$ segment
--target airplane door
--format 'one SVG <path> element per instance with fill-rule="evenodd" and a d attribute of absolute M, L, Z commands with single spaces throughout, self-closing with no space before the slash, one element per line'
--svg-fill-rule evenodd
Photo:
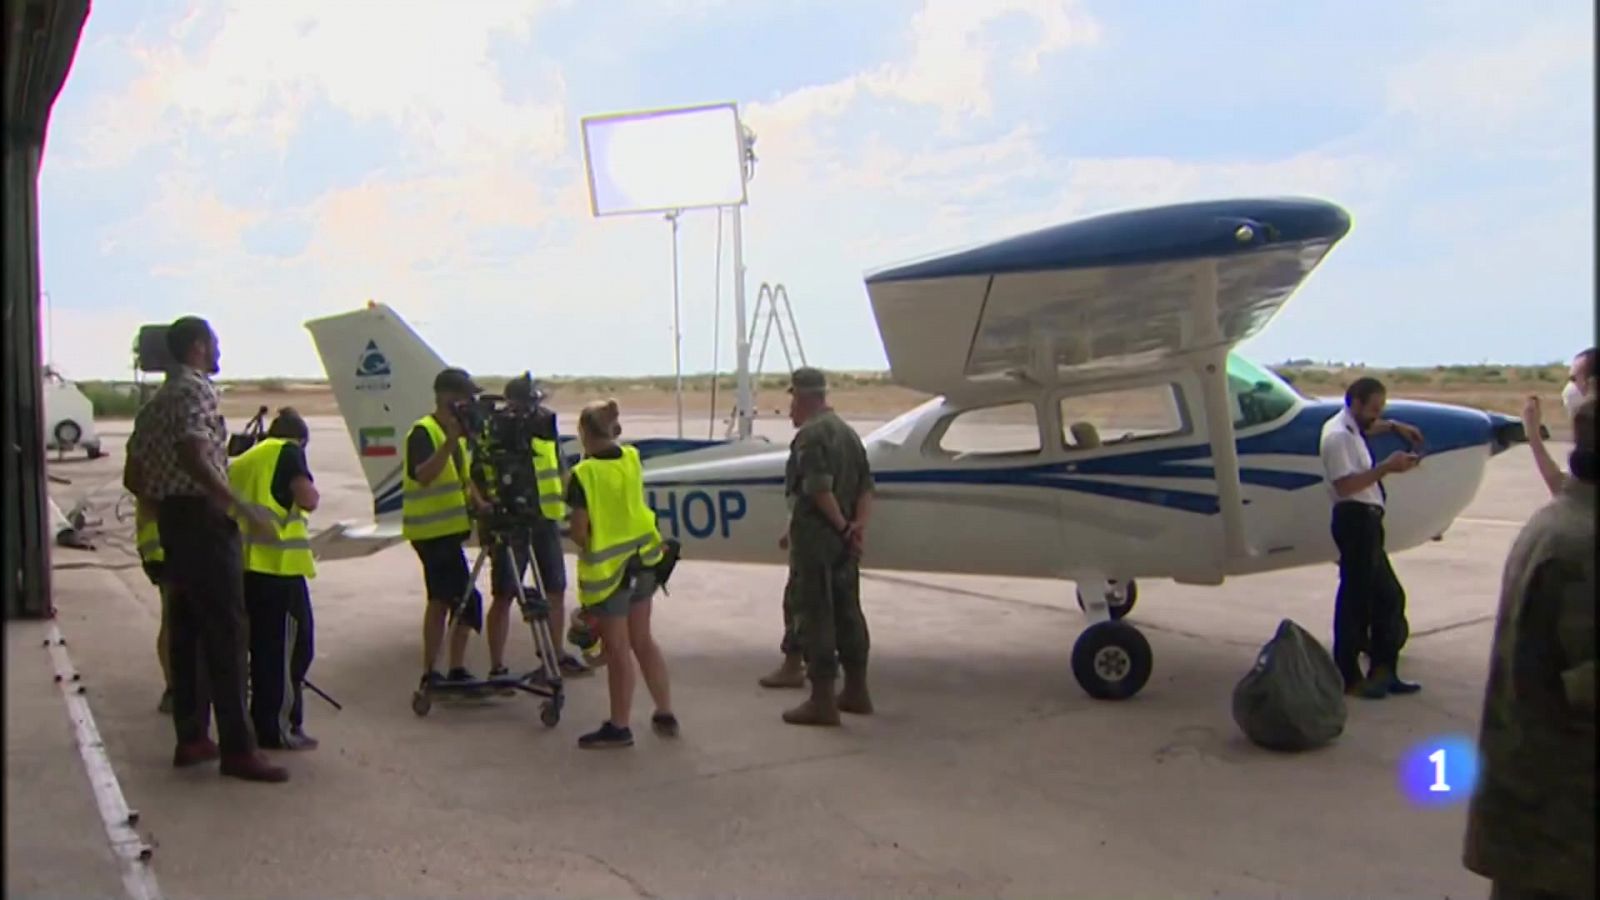
<path fill-rule="evenodd" d="M 1061 544 L 1058 500 L 1044 467 L 1056 456 L 1049 451 L 1037 402 L 1033 399 L 949 409 L 923 439 L 918 468 L 899 479 L 880 479 L 880 491 L 893 490 L 899 523 L 892 556 L 906 567 L 1006 576 L 1035 577 L 1057 575 Z"/>
<path fill-rule="evenodd" d="M 1197 380 L 1187 373 L 1170 371 L 1059 391 L 1047 411 L 1060 453 L 1059 519 L 1066 559 L 1075 570 L 1101 571 L 1110 577 L 1197 575 L 1214 571 L 1223 544 L 1216 485 Z"/>

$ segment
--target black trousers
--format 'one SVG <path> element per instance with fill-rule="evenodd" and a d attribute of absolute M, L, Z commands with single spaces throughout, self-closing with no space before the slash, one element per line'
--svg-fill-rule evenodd
<path fill-rule="evenodd" d="M 164 577 L 175 588 L 170 606 L 169 635 L 175 729 L 179 743 L 200 740 L 208 736 L 211 709 L 215 709 L 220 749 L 225 754 L 249 753 L 257 749 L 256 738 L 247 712 L 246 679 L 249 629 L 244 600 L 240 534 L 235 523 L 208 500 L 197 497 L 172 497 L 159 502 L 158 522 L 165 559 Z"/>
<path fill-rule="evenodd" d="M 1341 501 L 1333 507 L 1331 530 L 1339 552 L 1340 581 L 1335 602 L 1333 656 L 1348 685 L 1362 680 L 1358 654 L 1366 652 L 1373 668 L 1386 667 L 1393 674 L 1408 633 L 1405 611 L 1406 595 L 1384 549 L 1383 508 L 1355 501 Z"/>
<path fill-rule="evenodd" d="M 259 742 L 265 747 L 282 747 L 291 733 L 300 731 L 303 724 L 303 685 L 314 655 L 314 626 L 307 579 L 301 576 L 282 576 L 245 572 L 244 588 L 250 628 L 250 714 Z"/>

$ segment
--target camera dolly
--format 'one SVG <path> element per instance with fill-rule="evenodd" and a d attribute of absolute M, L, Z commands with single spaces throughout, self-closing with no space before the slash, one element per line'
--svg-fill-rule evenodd
<path fill-rule="evenodd" d="M 549 728 L 559 724 L 565 700 L 563 680 L 559 664 L 560 655 L 552 638 L 549 625 L 550 604 L 531 544 L 524 543 L 535 589 L 529 594 L 520 576 L 514 579 L 517 606 L 530 629 L 541 663 L 539 667 L 521 675 L 508 674 L 481 679 L 434 682 L 426 679 L 413 693 L 412 710 L 420 718 L 431 711 L 433 697 L 484 697 L 491 693 L 508 694 L 518 691 L 546 698 L 540 706 L 540 722 Z M 479 550 L 465 594 L 457 604 L 457 615 L 466 608 L 483 567 L 493 552 L 508 571 L 516 574 L 515 557 L 510 542 L 513 535 L 497 530 L 490 534 L 488 544 Z"/>

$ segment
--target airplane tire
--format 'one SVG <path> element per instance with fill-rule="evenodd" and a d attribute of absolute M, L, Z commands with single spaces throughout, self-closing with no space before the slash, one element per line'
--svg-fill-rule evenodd
<path fill-rule="evenodd" d="M 82 437 L 82 429 L 75 421 L 66 420 L 57 424 L 54 430 L 54 436 L 56 440 L 58 449 L 64 450 L 75 446 Z"/>
<path fill-rule="evenodd" d="M 1112 620 L 1120 620 L 1130 613 L 1137 600 L 1137 582 L 1133 579 L 1129 579 L 1124 582 L 1113 582 L 1119 587 L 1113 589 L 1113 596 L 1108 598 Z M 1087 610 L 1080 588 L 1076 593 L 1077 600 L 1080 610 Z"/>
<path fill-rule="evenodd" d="M 1122 700 L 1135 696 L 1147 682 L 1153 670 L 1153 652 L 1148 642 L 1139 630 L 1130 624 L 1118 621 L 1096 623 L 1084 631 L 1075 643 L 1072 654 L 1073 673 L 1080 685 L 1092 698 L 1106 700 Z"/>

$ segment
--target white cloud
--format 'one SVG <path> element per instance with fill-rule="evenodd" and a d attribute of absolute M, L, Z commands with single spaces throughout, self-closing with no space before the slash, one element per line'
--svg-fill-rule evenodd
<path fill-rule="evenodd" d="M 134 217 L 94 235 L 101 255 L 148 262 L 162 311 L 206 313 L 223 333 L 230 376 L 305 375 L 321 371 L 300 322 L 379 298 L 416 324 L 445 358 L 485 371 L 657 373 L 671 369 L 670 232 L 656 217 L 593 220 L 564 102 L 565 82 L 604 76 L 544 66 L 531 101 L 513 101 L 488 57 L 492 36 L 530 34 L 549 3 L 391 4 L 378 39 L 371 4 L 244 2 L 189 17 L 161 40 L 118 39 L 146 60 L 145 74 L 98 107 L 106 117 L 91 135 L 71 135 L 78 164 L 121 165 L 141 147 L 158 147 L 160 196 Z M 1416 134 L 1472 125 L 1488 140 L 1487 122 L 1514 136 L 1530 122 L 1509 98 L 1517 91 L 1547 88 L 1562 66 L 1518 70 L 1519 58 L 1571 52 L 1572 41 L 1543 32 L 1463 64 L 1457 54 L 1422 57 L 1395 74 L 1380 117 L 1401 139 L 1369 129 L 1348 140 L 1263 154 L 1187 158 L 1179 135 L 1170 151 L 1073 157 L 1060 150 L 1060 135 L 1024 115 L 1003 117 L 1009 73 L 1035 71 L 1046 56 L 1098 41 L 1101 27 L 1074 2 L 928 0 L 906 27 L 900 53 L 833 82 L 805 85 L 764 102 L 741 104 L 761 158 L 746 215 L 749 299 L 763 280 L 786 283 L 813 363 L 857 367 L 882 361 L 860 277 L 865 269 L 1113 209 L 1223 196 L 1282 194 L 1322 196 L 1343 204 L 1361 219 L 1392 215 L 1427 223 L 1429 208 L 1402 199 L 1409 176 L 1429 158 L 1415 152 Z M 389 122 L 400 134 L 406 172 L 376 171 L 293 207 L 221 199 L 247 193 L 222 184 L 188 148 L 220 137 L 268 147 L 306 138 L 304 114 L 318 100 L 357 120 Z M 681 233 L 686 366 L 704 370 L 710 362 L 715 216 L 686 214 Z M 61 335 L 102 347 L 97 368 L 86 355 L 77 374 L 119 374 L 132 326 L 157 315 L 123 310 L 61 318 Z M 244 241 L 253 228 L 290 223 L 309 228 L 310 244 L 290 258 L 252 254 Z M 731 362 L 731 289 L 722 275 L 722 365 Z M 1473 81 L 1506 69 L 1522 81 L 1485 95 Z M 695 16 L 711 15 L 722 0 L 677 0 Z M 71 171 L 55 162 L 50 183 L 70 191 Z M 526 246 L 505 245 L 505 235 L 524 235 Z"/>
<path fill-rule="evenodd" d="M 1028 72 L 1036 70 L 1042 57 L 1075 45 L 1091 44 L 1099 39 L 1100 27 L 1074 0 L 991 0 L 979 3 L 962 0 L 926 0 L 910 27 L 910 52 L 904 59 L 887 62 L 828 84 L 808 86 L 788 93 L 773 102 L 749 104 L 743 115 L 759 132 L 771 132 L 786 149 L 793 147 L 803 159 L 816 149 L 806 133 L 819 119 L 841 115 L 854 103 L 872 98 L 908 103 L 938 110 L 945 134 L 953 134 L 968 120 L 989 115 L 993 108 L 993 75 L 997 64 L 993 42 L 985 33 L 991 24 L 1014 16 L 1029 20 L 1036 28 L 1032 41 L 1015 57 L 1014 66 Z"/>
<path fill-rule="evenodd" d="M 867 89 L 878 95 L 938 108 L 945 114 L 947 127 L 964 114 L 983 116 L 992 112 L 992 74 L 995 50 L 985 34 L 986 27 L 1009 16 L 1024 16 L 1038 28 L 1034 42 L 1017 56 L 1014 66 L 1024 72 L 1037 71 L 1042 57 L 1074 45 L 1093 43 L 1099 36 L 1099 26 L 1071 0 L 994 0 L 978 3 L 967 0 L 928 0 L 912 21 L 913 50 L 909 60 L 884 66 L 862 78 Z"/>
<path fill-rule="evenodd" d="M 1594 33 L 1537 25 L 1498 43 L 1436 50 L 1392 71 L 1387 83 L 1386 106 L 1390 114 L 1409 120 L 1418 139 L 1437 146 L 1447 145 L 1464 154 L 1480 153 L 1487 147 L 1503 153 L 1506 139 L 1541 154 L 1566 149 L 1589 136 L 1562 129 L 1557 136 L 1535 124 L 1553 117 L 1592 122 L 1593 100 Z"/>
<path fill-rule="evenodd" d="M 93 119 L 107 123 L 69 156 L 69 165 L 106 166 L 124 163 L 139 150 L 172 137 L 171 125 L 177 121 L 213 136 L 248 141 L 268 141 L 281 151 L 299 132 L 306 108 L 320 98 L 358 121 L 384 120 L 400 128 L 420 149 L 446 164 L 473 165 L 507 159 L 550 160 L 565 151 L 564 85 L 557 71 L 547 71 L 540 101 L 510 102 L 489 61 L 490 38 L 499 34 L 525 39 L 539 14 L 557 3 L 534 0 L 475 0 L 470 5 L 404 0 L 382 4 L 320 2 L 313 0 L 237 1 L 187 16 L 167 32 L 167 41 L 151 47 L 132 37 L 116 43 L 143 65 L 144 73 L 125 90 L 98 103 Z M 217 30 L 198 51 L 188 53 L 182 43 L 210 15 L 221 19 Z"/>

